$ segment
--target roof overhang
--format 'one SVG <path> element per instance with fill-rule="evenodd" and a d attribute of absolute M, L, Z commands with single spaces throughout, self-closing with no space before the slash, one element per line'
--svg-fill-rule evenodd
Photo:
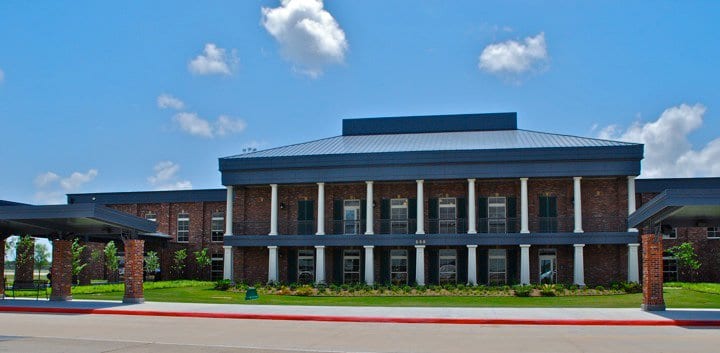
<path fill-rule="evenodd" d="M 17 206 L 6 206 L 0 207 L 0 235 L 30 235 L 36 237 L 53 237 L 59 235 L 89 236 L 100 238 L 117 238 L 121 235 L 131 233 L 147 237 L 163 237 L 157 230 L 157 223 L 96 204 L 72 204 L 70 205 Z"/>
<path fill-rule="evenodd" d="M 630 227 L 655 227 L 662 224 L 674 227 L 704 227 L 720 224 L 720 189 L 667 189 L 637 210 L 627 218 Z"/>

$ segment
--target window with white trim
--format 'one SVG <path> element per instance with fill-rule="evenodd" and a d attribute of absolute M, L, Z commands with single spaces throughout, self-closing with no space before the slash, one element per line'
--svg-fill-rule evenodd
<path fill-rule="evenodd" d="M 677 228 L 661 227 L 661 230 L 663 239 L 677 239 Z"/>
<path fill-rule="evenodd" d="M 390 255 L 391 255 L 390 262 L 390 273 L 391 283 L 395 285 L 408 285 L 408 251 L 404 249 L 392 249 Z"/>
<path fill-rule="evenodd" d="M 457 219 L 456 206 L 457 202 L 456 198 L 439 198 L 439 210 L 438 214 L 439 218 L 439 230 L 440 234 L 453 234 L 457 233 Z"/>
<path fill-rule="evenodd" d="M 457 251 L 454 249 L 439 249 L 439 284 L 457 283 Z"/>
<path fill-rule="evenodd" d="M 211 241 L 216 242 L 222 242 L 224 235 L 224 229 L 225 223 L 224 212 L 213 212 L 211 220 Z"/>
<path fill-rule="evenodd" d="M 493 285 L 503 285 L 507 283 L 507 260 L 506 249 L 488 249 L 488 284 Z"/>
<path fill-rule="evenodd" d="M 488 197 L 488 233 L 506 233 L 506 197 Z"/>
<path fill-rule="evenodd" d="M 673 256 L 669 253 L 663 253 L 663 282 L 676 282 L 678 279 L 678 269 L 677 258 Z"/>
<path fill-rule="evenodd" d="M 145 214 L 145 219 L 149 221 L 156 222 L 157 222 L 157 216 L 154 212 L 150 211 L 146 213 Z"/>
<path fill-rule="evenodd" d="M 391 209 L 391 222 L 390 226 L 391 230 L 391 234 L 408 234 L 408 199 L 404 198 L 402 199 L 390 199 Z"/>
<path fill-rule="evenodd" d="M 297 283 L 304 284 L 310 284 L 314 282 L 315 270 L 315 251 L 311 249 L 298 249 L 297 274 Z"/>
<path fill-rule="evenodd" d="M 343 212 L 344 230 L 344 234 L 361 234 L 361 200 L 344 200 L 343 206 L 344 214 Z"/>
<path fill-rule="evenodd" d="M 360 283 L 360 250 L 348 249 L 343 251 L 343 283 Z"/>
<path fill-rule="evenodd" d="M 189 242 L 189 225 L 190 223 L 189 214 L 184 212 L 178 213 L 177 224 L 177 242 Z"/>
<path fill-rule="evenodd" d="M 211 254 L 211 280 L 215 281 L 223 279 L 224 269 L 224 254 L 221 252 Z"/>
<path fill-rule="evenodd" d="M 720 239 L 720 227 L 708 227 L 707 230 L 707 238 L 710 239 Z"/>

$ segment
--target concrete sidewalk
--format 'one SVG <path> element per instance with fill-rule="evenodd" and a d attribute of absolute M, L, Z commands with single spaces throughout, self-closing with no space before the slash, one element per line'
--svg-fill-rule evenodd
<path fill-rule="evenodd" d="M 125 304 L 113 301 L 74 300 L 67 302 L 54 302 L 42 300 L 14 299 L 0 300 L 0 312 L 128 315 L 195 317 L 238 319 L 290 320 L 315 321 L 362 322 L 427 323 L 464 324 L 527 324 L 560 325 L 683 326 L 720 326 L 720 309 L 671 309 L 660 312 L 646 312 L 639 309 L 627 308 L 612 309 L 600 308 L 462 308 L 418 307 L 300 306 L 232 304 L 213 304 L 148 302 L 141 304 Z"/>

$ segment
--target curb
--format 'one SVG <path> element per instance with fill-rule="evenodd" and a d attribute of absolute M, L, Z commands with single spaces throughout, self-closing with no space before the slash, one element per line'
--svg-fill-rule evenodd
<path fill-rule="evenodd" d="M 560 326 L 564 325 L 573 326 L 655 326 L 720 327 L 720 320 L 675 320 L 671 319 L 657 320 L 619 320 L 597 319 L 494 319 L 472 318 L 422 318 L 388 317 L 340 316 L 312 315 L 278 314 L 219 313 L 201 312 L 185 312 L 141 310 L 94 309 L 84 308 L 48 308 L 9 306 L 0 306 L 0 312 L 54 314 L 92 314 L 138 316 L 206 318 L 268 320 L 305 321 L 334 322 L 373 323 L 439 324 L 490 325 L 543 325 Z"/>

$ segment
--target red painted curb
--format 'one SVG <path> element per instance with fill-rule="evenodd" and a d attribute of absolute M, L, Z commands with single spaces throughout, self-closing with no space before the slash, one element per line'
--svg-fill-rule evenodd
<path fill-rule="evenodd" d="M 201 312 L 188 312 L 137 310 L 76 308 L 44 308 L 34 307 L 0 306 L 0 312 L 63 314 L 93 314 L 116 315 L 146 316 L 207 318 L 274 320 L 303 321 L 340 322 L 373 323 L 399 323 L 432 324 L 501 325 L 543 325 L 600 326 L 667 326 L 706 327 L 715 326 L 720 327 L 720 320 L 675 320 L 671 319 L 657 320 L 618 320 L 596 319 L 493 319 L 471 318 L 421 318 L 387 317 L 339 316 L 313 315 L 278 314 L 219 313 Z"/>

